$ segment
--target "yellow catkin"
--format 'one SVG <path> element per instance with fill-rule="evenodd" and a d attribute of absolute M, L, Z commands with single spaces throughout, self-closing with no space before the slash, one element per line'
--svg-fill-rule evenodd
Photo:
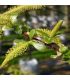
<path fill-rule="evenodd" d="M 0 25 L 5 25 L 9 23 L 10 25 L 11 23 L 11 21 L 10 16 L 6 15 L 4 15 L 0 14 Z"/>
<path fill-rule="evenodd" d="M 21 12 L 25 12 L 27 10 L 34 10 L 39 9 L 43 7 L 42 5 L 22 5 L 20 6 L 15 6 L 11 8 L 7 11 L 1 14 L 0 15 L 0 25 L 7 25 L 5 24 L 11 23 L 11 21 L 10 16 L 17 15 L 21 13 Z"/>
<path fill-rule="evenodd" d="M 42 8 L 42 5 L 23 5 L 21 6 L 15 6 L 9 10 L 4 13 L 4 15 L 11 15 L 16 13 L 17 14 L 18 14 L 27 10 L 30 10 Z"/>
<path fill-rule="evenodd" d="M 52 30 L 44 29 L 37 29 L 35 30 L 41 33 L 41 34 L 44 33 L 44 34 L 48 34 L 49 37 L 49 35 L 51 31 Z"/>
<path fill-rule="evenodd" d="M 28 46 L 28 43 L 19 43 L 21 44 L 16 44 L 18 45 L 14 46 L 9 50 L 8 50 L 7 54 L 8 53 L 6 56 L 6 57 L 3 62 L 1 66 L 0 67 L 1 68 L 2 68 L 11 60 L 20 55 L 22 55 L 22 52 L 23 54 L 26 50 Z"/>

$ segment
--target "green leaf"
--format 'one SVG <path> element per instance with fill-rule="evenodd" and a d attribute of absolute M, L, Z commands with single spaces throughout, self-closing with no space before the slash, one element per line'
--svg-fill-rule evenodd
<path fill-rule="evenodd" d="M 30 39 L 32 39 L 35 34 L 35 29 L 32 29 L 29 34 Z"/>
<path fill-rule="evenodd" d="M 54 37 L 61 26 L 63 22 L 63 20 L 59 20 L 58 22 L 54 27 L 50 34 L 50 37 Z"/>
<path fill-rule="evenodd" d="M 32 41 L 32 45 L 39 51 L 43 52 L 47 50 L 47 48 L 42 42 L 38 42 L 34 41 L 33 43 Z"/>
<path fill-rule="evenodd" d="M 46 50 L 48 51 L 43 52 L 37 51 L 33 51 L 32 53 L 32 57 L 39 59 L 52 58 L 52 55 L 56 55 L 56 52 L 54 50 L 50 49 Z"/>
<path fill-rule="evenodd" d="M 63 54 L 62 58 L 67 61 L 70 61 L 70 50 L 67 51 Z"/>

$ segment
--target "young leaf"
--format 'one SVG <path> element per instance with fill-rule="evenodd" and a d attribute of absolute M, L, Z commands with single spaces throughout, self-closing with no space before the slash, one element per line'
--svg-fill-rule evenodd
<path fill-rule="evenodd" d="M 39 51 L 43 52 L 47 50 L 47 48 L 43 43 L 34 41 L 33 43 L 32 41 L 32 45 Z"/>
<path fill-rule="evenodd" d="M 35 29 L 34 29 L 30 31 L 29 36 L 31 40 L 35 34 Z"/>
<path fill-rule="evenodd" d="M 50 37 L 56 36 L 55 35 L 59 29 L 63 21 L 64 20 L 62 20 L 58 21 L 58 22 L 54 27 L 50 34 Z"/>

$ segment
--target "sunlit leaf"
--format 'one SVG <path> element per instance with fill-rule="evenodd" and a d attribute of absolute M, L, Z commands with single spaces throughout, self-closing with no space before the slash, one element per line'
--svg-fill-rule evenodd
<path fill-rule="evenodd" d="M 42 52 L 46 51 L 47 49 L 47 48 L 42 42 L 38 42 L 34 41 L 36 42 L 32 42 L 32 45 L 38 50 Z"/>
<path fill-rule="evenodd" d="M 31 40 L 35 34 L 35 29 L 34 29 L 30 31 L 29 36 Z"/>

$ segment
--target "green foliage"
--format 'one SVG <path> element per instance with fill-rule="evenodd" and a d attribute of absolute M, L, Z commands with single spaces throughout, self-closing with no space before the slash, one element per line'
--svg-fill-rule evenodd
<path fill-rule="evenodd" d="M 62 56 L 62 60 L 68 63 L 69 65 L 70 63 L 70 50 L 69 49 L 65 51 Z"/>
<path fill-rule="evenodd" d="M 47 47 L 41 42 L 33 41 L 32 44 L 36 49 L 42 52 L 46 51 L 47 49 Z"/>
<path fill-rule="evenodd" d="M 40 37 L 42 37 L 42 41 L 47 42 L 45 43 L 50 43 L 55 42 L 55 40 L 59 40 L 57 36 L 56 38 L 57 34 L 56 36 L 58 30 L 61 25 L 63 21 L 61 20 L 55 25 L 53 30 L 43 29 L 35 29 L 31 30 L 30 34 L 32 37 L 36 34 Z M 33 33 L 33 34 L 32 35 L 32 33 Z M 56 41 L 56 42 L 57 42 L 58 41 Z"/>
<path fill-rule="evenodd" d="M 50 52 L 47 52 L 45 51 L 49 51 L 48 46 L 45 45 L 45 43 L 49 43 L 50 38 L 49 33 L 52 31 L 47 30 L 43 29 L 45 30 L 39 29 L 34 29 L 29 32 L 29 36 L 31 40 L 32 41 L 22 41 L 18 42 L 16 46 L 13 46 L 10 50 L 9 49 L 7 53 L 8 53 L 6 56 L 6 57 L 1 66 L 2 67 L 3 67 L 11 60 L 25 52 L 29 45 L 29 44 L 35 47 L 38 51 L 43 52 L 45 52 L 47 53 L 48 56 L 48 53 L 50 57 L 52 52 L 53 53 L 55 53 L 50 50 Z M 37 40 L 34 40 L 33 38 L 35 34 L 37 35 L 35 36 L 42 37 L 42 41 L 40 40 L 41 41 Z M 51 40 L 51 44 L 54 40 L 55 37 L 56 40 L 55 36 L 54 38 L 52 36 Z M 45 38 L 46 36 L 46 42 L 45 40 L 44 36 Z M 58 21 L 57 25 L 59 23 Z M 55 32 L 57 30 L 56 28 Z M 43 53 L 44 55 L 46 54 L 44 53 Z M 53 31 L 55 28 L 52 30 Z M 56 25 L 55 27 L 57 27 Z M 60 24 L 61 24 L 61 23 L 60 22 Z M 33 33 L 33 34 L 32 35 L 32 33 Z M 54 41 L 54 43 L 55 43 L 55 42 Z M 56 52 L 56 54 L 57 54 L 57 53 Z"/>
<path fill-rule="evenodd" d="M 68 58 L 69 60 L 70 56 L 70 51 L 67 47 L 63 45 L 57 35 L 59 29 L 63 21 L 61 20 L 59 20 L 57 24 L 56 24 L 52 30 L 44 29 L 40 28 L 42 29 L 37 28 L 39 29 L 30 29 L 26 23 L 22 23 L 24 22 L 17 20 L 19 21 L 15 21 L 14 24 L 11 19 L 12 16 L 17 15 L 17 16 L 22 12 L 26 12 L 24 11 L 30 10 L 39 9 L 43 7 L 44 6 L 40 6 L 34 5 L 36 6 L 30 5 L 32 6 L 27 5 L 29 6 L 16 6 L 12 8 L 6 12 L 5 12 L 2 14 L 0 14 L 1 18 L 0 16 L 0 25 L 6 25 L 4 26 L 8 29 L 9 28 L 13 28 L 15 33 L 17 33 L 10 36 L 4 37 L 3 36 L 3 41 L 4 39 L 7 40 L 11 40 L 11 38 L 13 42 L 13 39 L 16 44 L 15 46 L 11 46 L 13 47 L 8 50 L 4 60 L 1 65 L 0 68 L 3 68 L 7 63 L 8 65 L 9 61 L 13 60 L 19 56 L 23 55 L 23 57 L 27 58 L 28 56 L 29 58 L 28 53 L 29 51 L 28 51 L 31 47 L 35 49 L 32 49 L 32 53 L 31 50 L 30 52 L 32 56 L 33 57 L 38 59 L 47 58 L 55 58 L 53 57 L 57 58 L 59 54 L 60 57 L 62 54 L 62 58 L 64 59 Z M 2 27 L 5 27 L 3 26 L 1 27 L 0 28 L 0 35 L 2 35 Z M 22 34 L 25 32 L 27 33 L 27 32 L 30 34 L 24 34 L 26 35 Z M 26 40 L 24 36 L 28 37 L 27 38 Z M 19 74 L 21 74 L 17 72 L 19 71 L 15 71 Z M 18 26 L 22 25 L 21 26 L 21 27 Z M 17 37 L 20 36 L 20 38 Z M 52 45 L 55 44 L 55 46 Z M 27 50 L 28 52 L 26 52 Z M 15 37 L 12 37 L 13 36 Z M 13 69 L 13 66 L 12 67 Z"/>
<path fill-rule="evenodd" d="M 36 29 L 32 29 L 29 34 L 30 39 L 32 39 L 34 36 L 36 31 L 34 30 Z"/>
<path fill-rule="evenodd" d="M 55 51 L 53 49 L 49 49 L 45 51 L 33 51 L 32 53 L 32 57 L 33 57 L 40 60 L 41 59 L 54 58 L 51 56 L 56 56 L 57 55 Z"/>

